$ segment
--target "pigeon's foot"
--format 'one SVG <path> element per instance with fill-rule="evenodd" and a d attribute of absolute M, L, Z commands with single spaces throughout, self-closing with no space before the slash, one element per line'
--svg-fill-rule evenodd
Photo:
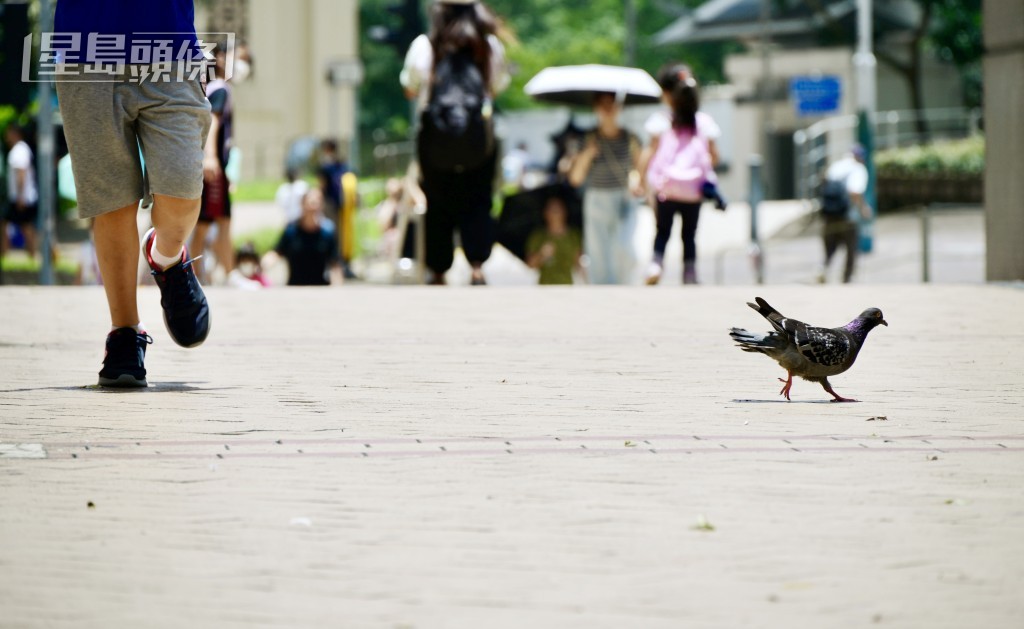
<path fill-rule="evenodd" d="M 789 402 L 790 398 L 790 391 L 793 383 L 792 378 L 792 374 L 788 374 L 788 379 L 784 379 L 780 378 L 778 380 L 784 383 L 784 386 L 780 392 L 780 395 L 784 396 Z"/>
<path fill-rule="evenodd" d="M 831 402 L 835 403 L 854 402 L 858 402 L 858 400 L 843 397 L 836 393 L 828 384 L 824 384 L 823 386 L 826 391 L 835 398 Z"/>

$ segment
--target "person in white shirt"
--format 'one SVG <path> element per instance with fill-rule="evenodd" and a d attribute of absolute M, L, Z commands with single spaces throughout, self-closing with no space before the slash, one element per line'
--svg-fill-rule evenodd
<path fill-rule="evenodd" d="M 859 221 L 871 219 L 873 213 L 865 198 L 869 177 L 864 161 L 865 155 L 864 148 L 858 144 L 854 144 L 849 153 L 828 167 L 825 177 L 826 181 L 840 182 L 844 184 L 848 200 L 848 206 L 845 213 L 837 215 L 823 214 L 823 238 L 825 257 L 818 279 L 821 284 L 825 282 L 829 266 L 840 245 L 846 248 L 846 255 L 843 278 L 843 283 L 848 283 L 852 280 L 859 248 Z"/>
<path fill-rule="evenodd" d="M 3 248 L 0 253 L 7 251 L 10 247 L 7 226 L 8 222 L 17 225 L 24 238 L 26 252 L 34 258 L 37 250 L 36 225 L 38 213 L 38 192 L 34 164 L 34 155 L 24 138 L 24 131 L 17 124 L 10 124 L 5 131 L 5 140 L 9 149 L 6 162 L 8 199 L 7 211 L 0 219 L 0 230 L 3 240 Z"/>
<path fill-rule="evenodd" d="M 298 174 L 294 168 L 288 168 L 286 172 L 287 181 L 279 186 L 275 196 L 276 205 L 284 211 L 287 224 L 299 219 L 302 213 L 302 200 L 309 188 L 309 184 L 304 180 L 298 177 Z"/>

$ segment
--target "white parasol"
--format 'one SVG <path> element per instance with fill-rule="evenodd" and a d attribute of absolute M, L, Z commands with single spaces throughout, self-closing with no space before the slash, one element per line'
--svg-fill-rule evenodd
<path fill-rule="evenodd" d="M 545 102 L 578 106 L 590 106 L 596 94 L 603 93 L 615 94 L 620 103 L 629 104 L 656 103 L 660 101 L 662 90 L 656 81 L 646 71 L 636 68 L 592 64 L 588 65 L 548 67 L 541 71 L 526 84 L 524 90 L 528 95 Z"/>

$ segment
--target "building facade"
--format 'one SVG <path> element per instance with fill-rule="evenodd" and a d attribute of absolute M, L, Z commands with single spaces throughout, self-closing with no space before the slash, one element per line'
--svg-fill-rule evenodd
<path fill-rule="evenodd" d="M 344 152 L 354 137 L 358 87 L 349 79 L 358 78 L 351 69 L 358 67 L 358 0 L 212 0 L 197 4 L 197 29 L 209 32 L 233 32 L 250 47 L 254 60 L 252 77 L 235 87 L 235 144 L 241 151 L 241 175 L 243 179 L 270 179 L 283 177 L 286 157 L 292 143 L 303 138 L 337 137 Z M 340 80 L 330 81 L 331 68 L 349 69 Z"/>

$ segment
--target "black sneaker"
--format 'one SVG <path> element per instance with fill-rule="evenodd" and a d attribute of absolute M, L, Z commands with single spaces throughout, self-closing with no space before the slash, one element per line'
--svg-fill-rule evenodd
<path fill-rule="evenodd" d="M 143 242 L 143 252 L 161 292 L 161 305 L 164 311 L 164 321 L 171 338 L 180 346 L 191 348 L 201 345 L 207 337 L 210 329 L 210 312 L 208 302 L 192 266 L 194 260 L 187 259 L 187 250 L 183 251 L 181 262 L 165 270 L 160 270 L 151 257 L 152 242 L 156 230 L 150 229 L 145 236 Z"/>
<path fill-rule="evenodd" d="M 112 331 L 108 336 L 106 342 L 106 351 L 103 361 L 103 367 L 99 373 L 99 385 L 105 387 L 118 387 L 123 388 L 148 387 L 144 362 L 147 345 L 152 344 L 153 340 L 148 334 L 138 332 L 132 327 L 123 327 Z"/>

